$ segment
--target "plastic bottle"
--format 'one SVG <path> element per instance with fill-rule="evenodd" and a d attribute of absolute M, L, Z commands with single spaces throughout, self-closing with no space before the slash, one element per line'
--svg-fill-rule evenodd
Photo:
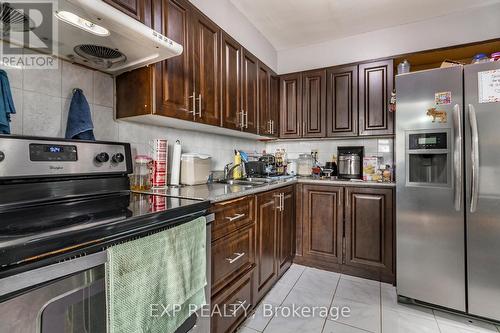
<path fill-rule="evenodd" d="M 398 74 L 403 74 L 408 73 L 410 72 L 411 64 L 406 60 L 408 59 L 404 59 L 403 62 L 399 63 L 398 66 Z"/>

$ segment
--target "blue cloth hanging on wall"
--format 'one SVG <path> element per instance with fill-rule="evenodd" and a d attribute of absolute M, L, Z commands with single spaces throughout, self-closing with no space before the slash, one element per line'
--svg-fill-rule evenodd
<path fill-rule="evenodd" d="M 0 134 L 10 134 L 10 118 L 11 114 L 15 114 L 16 112 L 14 104 L 12 97 L 10 86 L 7 74 L 4 70 L 0 70 Z"/>
<path fill-rule="evenodd" d="M 74 89 L 73 96 L 71 102 L 69 111 L 66 131 L 65 138 L 70 139 L 77 139 L 82 140 L 95 141 L 93 130 L 93 124 L 89 105 L 81 89 Z"/>

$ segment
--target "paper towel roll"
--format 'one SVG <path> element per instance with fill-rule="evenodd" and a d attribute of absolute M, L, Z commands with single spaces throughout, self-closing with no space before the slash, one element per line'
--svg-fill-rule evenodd
<path fill-rule="evenodd" d="M 180 175 L 181 157 L 182 150 L 180 141 L 178 140 L 177 140 L 174 146 L 173 152 L 173 156 L 171 168 L 171 180 L 170 184 L 176 186 L 180 185 L 179 184 Z"/>

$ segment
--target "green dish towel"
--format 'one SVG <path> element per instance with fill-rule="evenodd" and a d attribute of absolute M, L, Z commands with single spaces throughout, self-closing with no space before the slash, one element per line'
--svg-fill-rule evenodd
<path fill-rule="evenodd" d="M 114 246 L 108 249 L 108 262 L 106 266 L 106 289 L 109 333 L 168 333 L 173 332 L 192 314 L 191 310 L 206 304 L 204 289 L 206 282 L 206 219 L 202 217 L 191 222 L 142 238 Z M 180 305 L 173 316 L 173 305 Z M 163 313 L 166 306 L 170 307 L 169 313 Z"/>

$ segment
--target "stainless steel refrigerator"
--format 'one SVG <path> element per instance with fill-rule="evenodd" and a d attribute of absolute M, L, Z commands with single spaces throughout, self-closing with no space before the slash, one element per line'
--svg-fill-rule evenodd
<path fill-rule="evenodd" d="M 397 222 L 397 295 L 413 300 L 493 320 L 500 321 L 500 61 L 466 66 L 429 70 L 396 76 L 397 102 L 396 120 Z"/>

